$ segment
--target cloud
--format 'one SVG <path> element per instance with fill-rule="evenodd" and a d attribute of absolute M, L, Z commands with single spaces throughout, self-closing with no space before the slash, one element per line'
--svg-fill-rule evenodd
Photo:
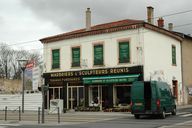
<path fill-rule="evenodd" d="M 155 16 L 160 16 L 187 10 L 191 9 L 190 5 L 192 4 L 192 0 L 177 0 L 173 2 L 173 0 L 37 0 L 39 1 L 31 0 L 22 0 L 22 2 L 26 7 L 30 8 L 37 17 L 41 19 L 49 21 L 56 25 L 64 31 L 69 31 L 80 28 L 84 28 L 85 24 L 85 11 L 87 7 L 90 7 L 92 11 L 92 24 L 98 24 L 117 20 L 126 19 L 146 19 L 146 6 L 153 6 L 155 9 Z M 166 23 L 172 21 L 175 25 L 188 23 L 192 19 L 192 15 L 187 15 L 183 14 L 181 15 L 176 15 L 173 17 L 165 17 Z M 186 28 L 181 31 L 187 32 L 191 32 Z M 179 17 L 184 16 L 181 18 Z"/>

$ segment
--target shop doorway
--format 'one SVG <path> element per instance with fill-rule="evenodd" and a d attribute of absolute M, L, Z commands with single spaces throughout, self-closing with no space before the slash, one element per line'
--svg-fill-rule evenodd
<path fill-rule="evenodd" d="M 178 81 L 177 80 L 173 80 L 172 82 L 173 88 L 173 96 L 177 97 L 176 98 L 177 101 L 178 99 Z"/>
<path fill-rule="evenodd" d="M 49 91 L 46 93 L 48 93 L 47 96 L 47 101 L 48 105 L 47 103 L 47 108 L 51 107 L 50 106 L 50 100 L 57 99 L 63 99 L 63 88 L 61 87 L 49 87 Z"/>
<path fill-rule="evenodd" d="M 68 86 L 68 91 L 67 104 L 68 102 L 67 107 L 67 109 L 74 109 L 76 107 L 80 106 L 84 106 L 84 86 Z"/>
<path fill-rule="evenodd" d="M 109 86 L 103 86 L 102 89 L 102 108 L 105 109 L 109 108 L 111 103 L 111 98 L 109 94 Z"/>

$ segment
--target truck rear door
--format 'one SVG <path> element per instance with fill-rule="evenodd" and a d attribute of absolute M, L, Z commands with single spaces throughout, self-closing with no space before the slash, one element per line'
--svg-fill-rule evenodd
<path fill-rule="evenodd" d="M 145 111 L 144 96 L 144 83 L 139 81 L 138 82 L 134 82 L 131 88 L 131 93 L 132 109 L 132 113 L 138 113 L 142 112 L 141 113 Z"/>

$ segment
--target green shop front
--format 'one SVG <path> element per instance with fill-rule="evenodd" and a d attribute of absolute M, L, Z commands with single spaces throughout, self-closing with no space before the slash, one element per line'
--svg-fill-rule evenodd
<path fill-rule="evenodd" d="M 139 80 L 143 80 L 143 66 L 135 66 L 131 67 L 127 67 L 107 68 L 103 68 L 86 70 L 70 71 L 64 72 L 44 73 L 45 85 L 49 85 L 49 89 L 46 93 L 46 105 L 45 107 L 49 108 L 51 99 L 58 99 L 63 100 L 63 108 L 70 109 L 74 109 L 78 107 L 99 107 L 101 111 L 104 109 L 122 106 L 126 106 L 130 104 L 130 94 L 131 86 L 133 82 Z"/>

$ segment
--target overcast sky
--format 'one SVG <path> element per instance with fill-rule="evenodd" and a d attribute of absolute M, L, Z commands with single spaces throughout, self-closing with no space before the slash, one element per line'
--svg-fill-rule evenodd
<path fill-rule="evenodd" d="M 186 34 L 192 34 L 192 0 L 0 0 L 0 42 L 8 43 L 11 47 L 18 48 L 33 50 L 42 50 L 42 44 L 36 40 L 38 40 L 45 37 L 66 32 L 85 27 L 85 11 L 87 7 L 90 7 L 92 12 L 92 23 L 93 25 L 125 19 L 131 19 L 146 20 L 146 6 L 154 6 L 154 16 L 158 17 L 165 16 L 166 17 L 163 17 L 165 21 L 165 29 L 168 23 L 172 22 L 175 26 L 174 30 L 182 32 Z M 178 14 L 174 13 L 184 12 L 187 11 L 189 12 Z M 169 14 L 175 14 L 170 16 L 166 16 Z"/>

